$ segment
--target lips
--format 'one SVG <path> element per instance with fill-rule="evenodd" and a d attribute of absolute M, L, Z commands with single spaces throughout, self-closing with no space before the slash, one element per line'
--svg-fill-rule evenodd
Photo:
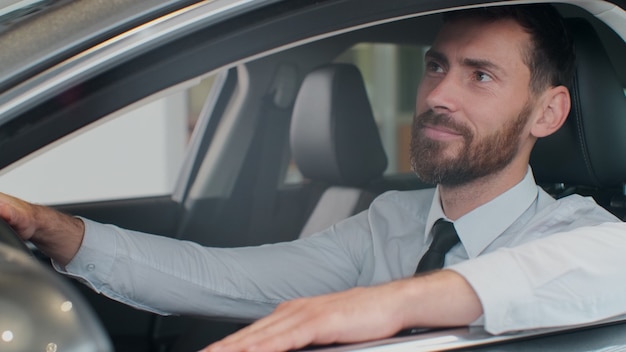
<path fill-rule="evenodd" d="M 430 133 L 434 133 L 443 135 L 460 136 L 464 136 L 463 132 L 462 132 L 455 128 L 441 124 L 434 125 L 432 124 L 424 124 L 421 128 L 425 130 L 430 131 Z"/>
<path fill-rule="evenodd" d="M 461 139 L 465 138 L 462 135 L 455 131 L 445 128 L 425 126 L 425 127 L 421 128 L 421 133 L 423 137 L 438 141 L 448 141 Z"/>

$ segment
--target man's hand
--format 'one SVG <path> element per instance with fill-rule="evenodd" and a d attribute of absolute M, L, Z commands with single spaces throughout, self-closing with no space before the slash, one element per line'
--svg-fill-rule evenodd
<path fill-rule="evenodd" d="M 0 192 L 0 217 L 13 227 L 23 240 L 30 240 L 36 230 L 37 206 L 7 195 Z"/>
<path fill-rule="evenodd" d="M 69 263 L 80 247 L 84 233 L 84 225 L 81 220 L 59 212 L 44 206 L 32 204 L 0 192 L 0 217 L 13 227 L 20 237 L 24 240 L 31 241 L 43 252 L 62 265 Z"/>
<path fill-rule="evenodd" d="M 280 351 L 298 348 L 311 344 L 327 344 L 337 342 L 355 342 L 391 336 L 403 327 L 402 317 L 403 309 L 384 295 L 390 293 L 390 287 L 382 286 L 373 288 L 357 288 L 338 293 L 310 298 L 303 298 L 281 304 L 271 315 L 209 347 L 205 351 Z"/>
<path fill-rule="evenodd" d="M 347 343 L 367 341 L 391 336 L 405 328 L 424 326 L 457 326 L 466 325 L 478 318 L 482 313 L 482 308 L 476 295 L 467 282 L 459 275 L 450 271 L 442 271 L 433 274 L 392 282 L 388 284 L 366 288 L 357 288 L 342 292 L 310 298 L 299 299 L 281 304 L 274 313 L 222 340 L 207 347 L 203 352 L 252 351 L 282 351 L 301 348 L 311 344 Z"/>

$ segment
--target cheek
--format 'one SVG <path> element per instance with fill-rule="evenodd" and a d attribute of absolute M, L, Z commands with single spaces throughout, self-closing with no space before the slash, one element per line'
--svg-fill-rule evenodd
<path fill-rule="evenodd" d="M 470 124 L 475 136 L 478 140 L 492 135 L 498 131 L 500 131 L 510 117 L 500 110 L 494 108 L 494 106 L 490 104 L 473 104 L 469 107 L 466 106 L 465 111 L 469 125 Z"/>
<path fill-rule="evenodd" d="M 490 138 L 497 134 L 503 134 L 512 129 L 515 129 L 515 134 L 525 133 L 528 128 L 528 117 L 527 113 L 523 113 L 521 108 L 500 109 L 485 109 L 482 111 L 472 111 L 473 116 L 481 116 L 473 120 L 477 139 Z M 522 112 L 524 116 L 521 116 Z"/>
<path fill-rule="evenodd" d="M 487 135 L 502 128 L 505 124 L 517 118 L 524 107 L 527 100 L 527 96 L 508 94 L 504 90 L 493 94 L 476 94 L 464 96 L 463 108 L 470 122 L 474 124 L 480 135 Z"/>

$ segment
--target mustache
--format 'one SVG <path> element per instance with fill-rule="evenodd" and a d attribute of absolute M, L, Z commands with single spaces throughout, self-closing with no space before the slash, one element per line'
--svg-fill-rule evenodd
<path fill-rule="evenodd" d="M 458 133 L 463 136 L 468 137 L 472 137 L 472 131 L 465 125 L 455 120 L 450 116 L 446 114 L 438 114 L 430 109 L 418 115 L 417 112 L 414 116 L 414 124 L 417 129 L 422 129 L 426 127 L 444 127 Z"/>

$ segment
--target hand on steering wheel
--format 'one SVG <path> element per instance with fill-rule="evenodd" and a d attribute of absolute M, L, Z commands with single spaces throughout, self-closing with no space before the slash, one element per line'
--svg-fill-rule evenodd
<path fill-rule="evenodd" d="M 25 243 L 18 235 L 15 231 L 7 222 L 0 218 L 0 242 L 16 249 L 21 250 L 30 255 L 33 255 L 32 251 L 28 247 Z"/>

